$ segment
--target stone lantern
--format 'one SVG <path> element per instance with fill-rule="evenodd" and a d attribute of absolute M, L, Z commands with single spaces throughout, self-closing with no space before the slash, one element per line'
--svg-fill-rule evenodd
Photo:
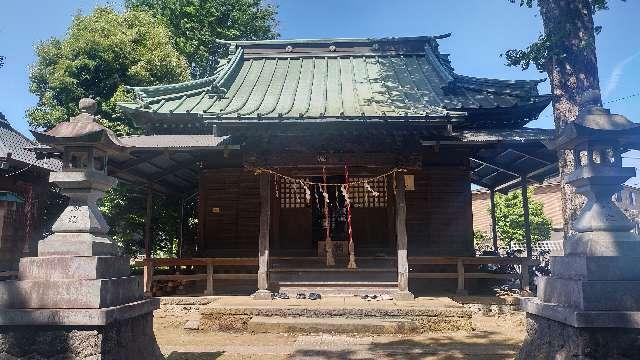
<path fill-rule="evenodd" d="M 527 314 L 527 335 L 519 359 L 557 358 L 583 358 L 588 359 L 615 358 L 640 353 L 640 238 L 632 232 L 633 224 L 612 201 L 613 195 L 621 190 L 622 184 L 635 175 L 635 168 L 622 167 L 621 154 L 640 145 L 640 125 L 594 104 L 587 95 L 575 122 L 568 124 L 549 146 L 557 150 L 573 150 L 574 169 L 566 178 L 566 182 L 575 188 L 576 193 L 585 196 L 586 202 L 574 222 L 575 233 L 564 241 L 564 256 L 552 256 L 551 261 L 551 276 L 539 279 L 537 298 L 524 299 L 523 307 Z"/>
<path fill-rule="evenodd" d="M 116 179 L 107 175 L 107 160 L 110 153 L 124 150 L 124 147 L 112 132 L 98 124 L 94 115 L 96 108 L 95 100 L 82 99 L 79 105 L 81 113 L 70 121 L 60 124 L 47 133 L 33 132 L 36 140 L 51 147 L 53 151 L 62 154 L 63 166 L 62 171 L 51 173 L 50 182 L 55 183 L 69 199 L 69 204 L 51 228 L 55 233 L 39 243 L 38 256 L 63 255 L 88 256 L 118 256 L 118 248 L 107 236 L 109 228 L 96 203 L 108 189 L 115 185 Z"/>
<path fill-rule="evenodd" d="M 128 258 L 120 256 L 117 245 L 107 235 L 109 228 L 95 203 L 117 181 L 106 174 L 109 153 L 128 150 L 111 131 L 96 122 L 96 101 L 84 98 L 80 103 L 80 114 L 44 133 L 34 132 L 35 138 L 46 147 L 46 151 L 61 154 L 64 162 L 63 169 L 50 175 L 50 181 L 58 185 L 62 193 L 69 197 L 69 204 L 53 225 L 53 233 L 38 244 L 38 257 L 21 258 L 17 280 L 0 282 L 0 358 L 34 358 L 157 359 L 162 358 L 154 337 L 152 326 L 153 312 L 159 305 L 157 299 L 144 299 L 140 278 L 130 275 Z"/>

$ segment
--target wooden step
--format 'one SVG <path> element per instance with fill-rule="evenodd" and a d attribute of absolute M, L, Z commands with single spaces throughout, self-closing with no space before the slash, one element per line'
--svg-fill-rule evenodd
<path fill-rule="evenodd" d="M 356 282 L 352 281 L 346 282 L 333 281 L 329 282 L 285 281 L 274 283 L 274 288 L 281 292 L 287 293 L 291 297 L 299 293 L 303 293 L 307 294 L 311 292 L 319 293 L 323 296 L 352 296 L 371 295 L 375 294 L 380 295 L 384 294 L 393 295 L 397 290 L 397 282 Z"/>
<path fill-rule="evenodd" d="M 281 286 L 296 286 L 305 285 L 327 287 L 362 287 L 369 286 L 376 287 L 397 286 L 397 282 L 368 282 L 348 281 L 342 282 L 338 281 L 318 282 L 296 281 L 281 281 L 277 283 Z"/>
<path fill-rule="evenodd" d="M 352 273 L 367 272 L 390 272 L 394 273 L 397 272 L 397 268 L 390 267 L 384 268 L 359 268 L 355 269 L 341 268 L 310 268 L 312 267 L 304 268 L 296 268 L 279 267 L 275 268 L 272 268 L 268 271 L 273 272 L 348 272 Z"/>
<path fill-rule="evenodd" d="M 254 316 L 248 323 L 248 330 L 253 332 L 264 333 L 340 333 L 363 334 L 414 334 L 419 332 L 420 326 L 414 321 L 406 319 L 394 318 L 320 318 L 298 317 L 293 318 L 285 317 L 272 317 Z"/>

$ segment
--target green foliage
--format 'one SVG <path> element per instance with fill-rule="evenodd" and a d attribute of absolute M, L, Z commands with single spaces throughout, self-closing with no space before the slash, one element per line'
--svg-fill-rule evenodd
<path fill-rule="evenodd" d="M 188 66 L 184 58 L 173 48 L 170 31 L 159 21 L 148 13 L 137 11 L 128 11 L 121 14 L 109 7 L 97 7 L 90 15 L 75 15 L 64 39 L 53 38 L 36 45 L 37 59 L 30 72 L 30 89 L 38 98 L 38 104 L 26 111 L 31 127 L 48 129 L 78 113 L 77 104 L 82 97 L 92 97 L 100 104 L 98 113 L 103 119 L 103 124 L 115 131 L 119 136 L 134 131 L 132 122 L 117 110 L 115 103 L 133 97 L 124 90 L 123 85 L 140 86 L 183 81 L 189 78 Z"/>
<path fill-rule="evenodd" d="M 170 32 L 163 23 L 148 13 L 137 11 L 128 11 L 121 14 L 108 7 L 98 7 L 89 15 L 76 15 L 64 39 L 51 39 L 41 43 L 36 48 L 37 59 L 31 70 L 31 90 L 38 98 L 38 104 L 27 111 L 31 127 L 48 129 L 78 113 L 77 104 L 82 97 L 92 97 L 99 102 L 100 123 L 121 135 L 138 132 L 131 121 L 118 110 L 116 103 L 131 99 L 133 95 L 124 90 L 124 85 L 143 86 L 189 80 L 189 69 L 186 61 L 173 47 Z M 101 204 L 101 209 L 105 214 L 114 238 L 123 248 L 125 253 L 132 256 L 141 253 L 143 248 L 144 197 L 135 189 L 122 184 L 107 193 Z M 157 215 L 154 219 L 153 237 L 155 252 L 174 253 L 177 236 L 177 206 L 173 199 L 158 198 L 153 202 Z"/>
<path fill-rule="evenodd" d="M 225 55 L 226 48 L 218 44 L 215 40 L 253 40 L 272 39 L 278 36 L 276 30 L 277 22 L 276 18 L 277 10 L 274 6 L 265 4 L 260 0 L 125 0 L 125 6 L 130 9 L 146 10 L 163 20 L 172 33 L 175 48 L 186 58 L 191 68 L 192 78 L 199 78 L 210 76 L 215 69 L 218 58 Z"/>
<path fill-rule="evenodd" d="M 496 210 L 496 224 L 500 242 L 502 246 L 509 246 L 511 242 L 522 243 L 525 241 L 524 220 L 524 213 L 522 203 L 522 196 L 521 191 L 513 191 L 506 195 L 496 194 L 495 202 Z M 552 227 L 551 222 L 543 213 L 543 204 L 532 198 L 532 193 L 530 190 L 527 195 L 529 202 L 529 208 L 531 232 L 531 239 L 533 244 L 550 239 Z"/>
<path fill-rule="evenodd" d="M 568 41 L 568 34 L 556 33 L 551 36 L 549 34 L 545 35 L 540 35 L 538 39 L 524 49 L 510 49 L 501 55 L 505 57 L 508 66 L 515 66 L 520 67 L 524 70 L 528 69 L 533 64 L 539 72 L 547 72 L 546 65 L 547 61 L 551 56 L 556 55 L 563 56 L 562 50 Z M 604 10 L 608 10 L 609 0 L 590 0 L 593 12 Z M 538 5 L 538 0 L 507 0 L 511 3 L 519 3 L 519 6 L 531 8 Z M 595 33 L 598 34 L 602 31 L 602 26 L 595 26 Z M 595 46 L 595 44 L 584 43 L 580 46 Z"/>
<path fill-rule="evenodd" d="M 0 56 L 0 67 L 1 69 L 4 65 L 4 63 L 5 57 L 4 56 Z"/>
<path fill-rule="evenodd" d="M 492 246 L 492 240 L 486 232 L 479 230 L 474 230 L 473 232 L 474 246 L 476 249 L 483 248 L 481 249 L 487 248 L 491 248 Z"/>
<path fill-rule="evenodd" d="M 100 209 L 104 214 L 110 226 L 110 235 L 121 247 L 126 255 L 133 256 L 144 254 L 144 219 L 146 211 L 146 192 L 142 189 L 124 185 L 120 185 L 106 193 L 100 205 Z M 166 197 L 154 196 L 153 201 L 151 244 L 151 248 L 153 256 L 171 257 L 175 256 L 177 252 L 178 241 L 180 201 L 174 197 Z"/>

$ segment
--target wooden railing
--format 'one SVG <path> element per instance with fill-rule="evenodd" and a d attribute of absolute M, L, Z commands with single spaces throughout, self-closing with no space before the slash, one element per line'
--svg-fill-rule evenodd
<path fill-rule="evenodd" d="M 146 259 L 136 265 L 142 265 L 143 269 L 144 289 L 145 294 L 152 295 L 153 281 L 158 280 L 182 281 L 193 280 L 206 280 L 206 286 L 204 295 L 213 295 L 214 280 L 231 279 L 235 280 L 246 279 L 257 279 L 257 273 L 215 273 L 215 266 L 224 266 L 228 267 L 239 266 L 258 266 L 258 258 L 154 258 L 151 259 Z M 186 266 L 206 266 L 206 274 L 182 274 L 160 275 L 154 275 L 154 268 L 159 267 L 183 267 Z"/>
<path fill-rule="evenodd" d="M 508 257 L 486 256 L 479 256 L 477 257 L 408 257 L 409 265 L 457 265 L 457 272 L 427 272 L 409 271 L 409 278 L 428 279 L 443 279 L 452 278 L 457 279 L 457 293 L 462 295 L 466 294 L 465 285 L 465 279 L 506 279 L 519 278 L 521 291 L 529 291 L 529 277 L 528 266 L 537 265 L 537 260 L 529 259 L 525 257 Z M 465 272 L 465 265 L 511 265 L 520 267 L 520 273 Z"/>
<path fill-rule="evenodd" d="M 459 294 L 466 294 L 465 285 L 465 279 L 506 279 L 519 278 L 522 290 L 529 291 L 529 274 L 526 267 L 537 264 L 537 260 L 529 259 L 522 257 L 498 257 L 490 256 L 468 257 L 439 257 L 408 257 L 409 265 L 456 265 L 456 272 L 431 272 L 409 271 L 409 278 L 422 279 L 457 279 L 457 290 Z M 146 259 L 135 264 L 143 268 L 144 288 L 145 294 L 151 295 L 154 281 L 162 280 L 175 281 L 189 281 L 206 280 L 205 295 L 213 295 L 214 280 L 257 280 L 257 270 L 252 273 L 215 273 L 215 266 L 223 266 L 227 268 L 251 266 L 257 268 L 259 262 L 257 258 L 158 258 Z M 512 273 L 470 272 L 465 271 L 465 265 L 491 265 L 511 265 L 520 267 L 520 273 Z M 187 266 L 199 266 L 206 267 L 206 273 L 186 274 L 154 274 L 154 269 L 160 267 L 184 267 Z M 273 259 L 291 259 L 282 257 Z"/>

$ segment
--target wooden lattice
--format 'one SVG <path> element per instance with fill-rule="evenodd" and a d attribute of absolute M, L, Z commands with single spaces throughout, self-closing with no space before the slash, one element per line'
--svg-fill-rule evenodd
<path fill-rule="evenodd" d="M 375 179 L 371 180 L 366 183 L 351 184 L 349 187 L 349 195 L 352 206 L 364 208 L 383 208 L 387 206 L 387 182 L 385 177 Z M 362 180 L 364 178 L 352 178 L 351 181 L 356 182 Z M 367 189 L 367 183 L 371 190 Z"/>
<path fill-rule="evenodd" d="M 309 206 L 309 202 L 307 199 L 307 191 L 304 185 L 299 182 L 285 178 L 277 177 L 275 181 L 276 197 L 279 199 L 281 208 L 304 208 Z"/>

